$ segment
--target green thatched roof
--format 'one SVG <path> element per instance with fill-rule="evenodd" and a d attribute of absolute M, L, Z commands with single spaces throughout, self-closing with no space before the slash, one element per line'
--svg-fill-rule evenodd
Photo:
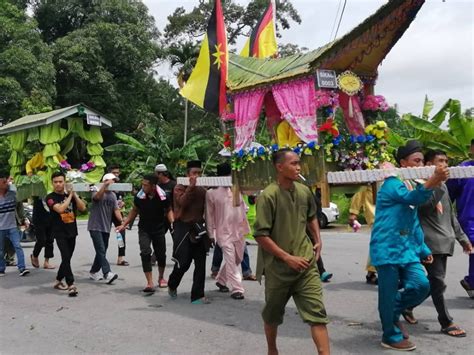
<path fill-rule="evenodd" d="M 354 29 L 339 39 L 310 52 L 309 53 L 274 59 L 262 59 L 242 57 L 234 54 L 229 54 L 229 67 L 227 85 L 231 92 L 248 90 L 258 86 L 270 84 L 296 77 L 312 74 L 317 68 L 332 69 L 338 71 L 351 70 L 359 74 L 372 76 L 376 75 L 378 66 L 409 26 L 424 3 L 424 0 L 391 0 L 375 13 Z"/>
<path fill-rule="evenodd" d="M 51 111 L 32 115 L 27 115 L 7 124 L 7 125 L 0 127 L 0 135 L 12 133 L 13 132 L 40 126 L 46 125 L 70 116 L 77 115 L 79 106 L 83 106 L 85 114 L 91 114 L 100 116 L 102 124 L 108 127 L 112 127 L 112 123 L 99 112 L 81 103 L 75 105 Z"/>

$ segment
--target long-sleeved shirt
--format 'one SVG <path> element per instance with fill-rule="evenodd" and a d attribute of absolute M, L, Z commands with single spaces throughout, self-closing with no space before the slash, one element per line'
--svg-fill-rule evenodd
<path fill-rule="evenodd" d="M 373 225 L 375 217 L 375 206 L 373 202 L 373 194 L 371 186 L 365 186 L 352 197 L 349 213 L 356 215 L 360 215 L 359 214 L 362 208 L 363 209 L 365 218 L 368 225 Z"/>
<path fill-rule="evenodd" d="M 370 245 L 370 257 L 374 266 L 389 264 L 403 264 L 417 262 L 431 254 L 430 250 L 424 242 L 423 232 L 419 220 L 416 206 L 423 204 L 432 196 L 433 190 L 427 189 L 421 184 L 417 185 L 413 191 L 410 191 L 401 180 L 396 177 L 388 177 L 379 190 L 377 197 L 375 220 L 372 231 Z"/>
<path fill-rule="evenodd" d="M 233 201 L 233 195 L 230 187 L 218 187 L 218 188 L 207 191 L 206 198 L 206 225 L 210 236 L 215 238 L 219 245 L 228 241 L 232 242 L 241 240 L 244 241 L 244 236 L 250 232 L 250 228 L 246 216 L 246 207 L 240 195 L 240 206 L 234 206 Z"/>
<path fill-rule="evenodd" d="M 457 219 L 449 197 L 446 185 L 442 184 L 439 188 L 435 188 L 432 197 L 426 202 L 418 207 L 418 215 L 424 232 L 425 242 L 431 250 L 433 254 L 442 254 L 453 255 L 455 240 L 461 243 L 468 242 L 468 238 L 462 230 Z M 439 204 L 443 208 L 439 209 Z"/>
<path fill-rule="evenodd" d="M 464 231 L 472 242 L 474 242 L 474 178 L 470 178 L 466 179 L 449 179 L 447 182 L 447 186 L 450 194 L 451 200 L 456 202 L 459 223 Z M 463 162 L 460 166 L 474 166 L 474 160 Z"/>
<path fill-rule="evenodd" d="M 204 218 L 204 213 L 206 190 L 202 187 L 195 186 L 193 187 L 179 184 L 174 188 L 173 195 L 174 212 L 175 220 L 189 223 L 202 221 Z"/>

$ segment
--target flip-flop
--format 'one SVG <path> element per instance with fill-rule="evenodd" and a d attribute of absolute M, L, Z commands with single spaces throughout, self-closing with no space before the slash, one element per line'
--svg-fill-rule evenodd
<path fill-rule="evenodd" d="M 43 266 L 44 269 L 55 269 L 56 267 L 57 266 L 50 265 L 48 266 Z"/>
<path fill-rule="evenodd" d="M 124 260 L 119 263 L 116 264 L 119 266 L 129 266 L 129 262 L 128 262 Z"/>
<path fill-rule="evenodd" d="M 155 292 L 155 289 L 152 287 L 146 287 L 141 291 L 147 294 L 150 294 Z"/>
<path fill-rule="evenodd" d="M 78 293 L 76 286 L 70 286 L 68 290 L 68 296 L 71 297 L 75 297 L 79 294 Z"/>
<path fill-rule="evenodd" d="M 35 264 L 33 254 L 31 254 L 30 257 L 31 263 L 34 268 L 39 268 L 39 262 L 36 262 Z"/>
<path fill-rule="evenodd" d="M 244 277 L 243 276 L 243 280 L 250 281 L 257 281 L 257 279 L 255 275 L 249 275 Z"/>
<path fill-rule="evenodd" d="M 413 311 L 407 310 L 403 311 L 402 314 L 403 317 L 408 323 L 413 325 L 418 323 L 418 321 L 415 317 L 413 313 Z"/>
<path fill-rule="evenodd" d="M 444 328 L 441 329 L 441 332 L 444 334 L 454 337 L 466 337 L 466 333 L 463 329 L 456 325 L 451 325 L 451 326 Z M 452 334 L 450 333 L 454 331 L 462 331 L 462 333 L 456 334 Z"/>
<path fill-rule="evenodd" d="M 59 290 L 68 290 L 68 288 L 63 282 L 59 282 L 54 284 L 53 288 Z"/>

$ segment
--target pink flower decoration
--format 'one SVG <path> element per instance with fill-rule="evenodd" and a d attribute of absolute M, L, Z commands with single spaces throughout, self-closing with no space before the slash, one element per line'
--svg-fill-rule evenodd
<path fill-rule="evenodd" d="M 388 104 L 386 102 L 385 98 L 381 95 L 368 95 L 365 99 L 362 105 L 362 110 L 367 111 L 381 111 L 386 112 L 389 108 Z"/>
<path fill-rule="evenodd" d="M 334 91 L 328 90 L 317 90 L 315 93 L 315 99 L 316 109 L 324 107 L 334 107 L 339 106 L 338 94 Z"/>

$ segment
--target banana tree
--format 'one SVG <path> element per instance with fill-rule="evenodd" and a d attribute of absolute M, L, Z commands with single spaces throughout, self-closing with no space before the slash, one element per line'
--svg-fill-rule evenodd
<path fill-rule="evenodd" d="M 194 136 L 188 140 L 184 146 L 177 148 L 172 147 L 167 139 L 160 134 L 154 136 L 148 128 L 143 128 L 143 136 L 140 141 L 130 135 L 122 133 L 115 133 L 116 138 L 121 142 L 103 148 L 109 152 L 116 152 L 125 153 L 134 157 L 133 161 L 134 167 L 128 178 L 133 181 L 137 179 L 140 175 L 147 172 L 151 172 L 157 163 L 163 163 L 167 165 L 171 171 L 178 175 L 184 175 L 187 161 L 199 159 L 198 154 L 199 150 L 207 148 L 212 152 L 211 141 L 199 135 Z M 208 157 L 208 162 L 212 160 L 212 155 Z M 204 168 L 209 164 L 205 164 Z"/>
<path fill-rule="evenodd" d="M 423 143 L 426 148 L 433 149 L 439 149 L 445 151 L 449 157 L 456 161 L 461 161 L 469 158 L 469 148 L 471 140 L 474 138 L 474 119 L 463 114 L 459 100 L 449 99 L 436 114 L 429 118 L 430 113 L 433 107 L 433 102 L 429 100 L 426 96 L 421 117 L 416 116 L 410 113 L 402 115 L 402 122 L 413 128 L 413 137 L 402 137 L 392 132 L 388 140 L 392 145 L 399 146 L 403 144 L 407 139 L 416 139 Z"/>

